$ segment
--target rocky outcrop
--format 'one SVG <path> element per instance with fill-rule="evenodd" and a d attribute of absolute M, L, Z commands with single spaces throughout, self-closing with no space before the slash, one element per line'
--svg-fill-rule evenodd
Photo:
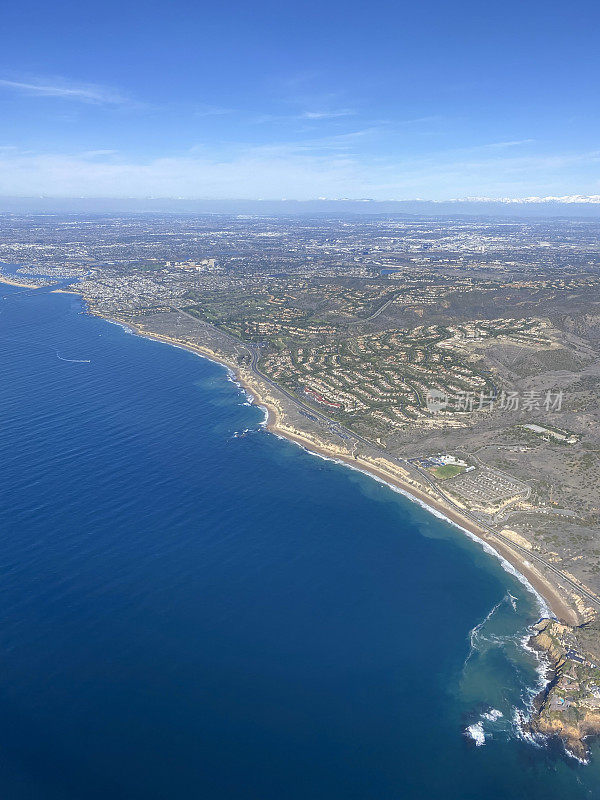
<path fill-rule="evenodd" d="M 534 628 L 534 634 L 530 640 L 530 645 L 537 650 L 545 653 L 549 659 L 551 670 L 551 679 L 546 688 L 536 699 L 534 712 L 529 724 L 533 733 L 560 738 L 569 753 L 584 762 L 589 758 L 588 738 L 600 734 L 600 669 L 589 656 L 580 650 L 577 635 L 578 629 L 563 624 L 553 619 L 542 619 Z"/>

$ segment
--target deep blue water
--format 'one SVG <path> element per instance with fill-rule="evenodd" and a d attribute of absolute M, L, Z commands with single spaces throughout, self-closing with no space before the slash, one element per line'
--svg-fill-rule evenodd
<path fill-rule="evenodd" d="M 518 737 L 512 715 L 527 704 L 537 680 L 536 661 L 518 642 L 539 612 L 534 597 L 496 561 L 458 531 L 371 478 L 314 456 L 259 429 L 263 412 L 250 406 L 222 368 L 187 352 L 128 334 L 122 328 L 84 314 L 78 297 L 0 286 L 0 527 L 0 797 L 10 799 L 181 798 L 265 800 L 443 798 L 447 800 L 566 799 L 600 796 L 599 756 L 586 768 L 561 755 L 559 747 L 536 747 Z M 464 734 L 468 725 L 486 736 L 483 747 Z"/>

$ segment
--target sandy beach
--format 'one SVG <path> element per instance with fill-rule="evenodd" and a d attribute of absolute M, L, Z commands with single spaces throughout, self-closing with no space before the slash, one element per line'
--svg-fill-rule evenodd
<path fill-rule="evenodd" d="M 277 409 L 271 404 L 263 402 L 258 395 L 255 387 L 240 380 L 240 384 L 254 396 L 256 403 L 267 410 L 268 418 L 266 427 L 274 433 L 295 442 L 311 452 L 345 464 L 377 479 L 401 491 L 404 495 L 437 513 L 489 546 L 502 558 L 514 567 L 546 602 L 551 612 L 560 619 L 571 624 L 579 624 L 579 615 L 563 598 L 557 589 L 532 565 L 519 554 L 487 532 L 479 528 L 450 508 L 384 469 L 378 467 L 361 458 L 356 459 L 332 450 L 324 445 L 317 444 L 307 437 L 291 432 L 284 426 L 278 424 Z"/>
<path fill-rule="evenodd" d="M 464 517 L 448 506 L 402 479 L 397 470 L 391 470 L 360 457 L 356 458 L 341 448 L 335 448 L 288 425 L 285 420 L 285 416 L 278 404 L 258 387 L 253 377 L 219 353 L 207 348 L 181 341 L 172 337 L 148 331 L 141 326 L 117 319 L 111 320 L 130 329 L 140 335 L 185 349 L 228 368 L 234 375 L 240 386 L 252 396 L 254 404 L 265 409 L 267 416 L 265 426 L 268 430 L 301 446 L 308 451 L 346 465 L 385 483 L 444 518 L 494 551 L 498 557 L 511 565 L 545 602 L 552 613 L 559 619 L 571 625 L 581 624 L 581 616 L 574 604 L 567 601 L 560 592 L 538 569 L 519 553 L 490 533 L 478 527 L 469 519 Z M 106 318 L 91 309 L 90 313 Z"/>
<path fill-rule="evenodd" d="M 32 289 L 36 289 L 43 288 L 39 285 L 31 283 L 27 283 L 21 282 L 3 274 L 0 274 L 0 283 L 22 288 Z"/>

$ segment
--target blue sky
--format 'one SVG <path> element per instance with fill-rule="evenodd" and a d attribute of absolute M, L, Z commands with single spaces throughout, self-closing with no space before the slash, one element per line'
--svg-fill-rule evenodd
<path fill-rule="evenodd" d="M 441 199 L 473 196 L 498 197 L 600 195 L 600 11 L 597 3 L 505 2 L 322 2 L 168 3 L 111 0 L 86 9 L 81 2 L 42 3 L 28 0 L 3 8 L 0 60 L 0 195 L 175 197 Z"/>

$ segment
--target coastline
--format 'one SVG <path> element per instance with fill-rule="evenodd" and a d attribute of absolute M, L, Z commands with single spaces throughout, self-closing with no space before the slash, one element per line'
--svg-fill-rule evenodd
<path fill-rule="evenodd" d="M 384 451 L 367 449 L 363 456 L 347 443 L 338 444 L 334 441 L 323 441 L 321 432 L 296 422 L 297 414 L 289 409 L 279 395 L 276 384 L 271 385 L 252 371 L 252 366 L 236 363 L 241 353 L 237 347 L 230 353 L 221 351 L 222 344 L 218 337 L 205 339 L 209 345 L 197 342 L 199 337 L 179 338 L 168 333 L 156 332 L 145 327 L 143 319 L 134 322 L 99 312 L 80 291 L 58 290 L 62 293 L 76 293 L 82 298 L 85 312 L 118 326 L 129 333 L 188 351 L 225 368 L 229 380 L 236 383 L 247 395 L 247 404 L 257 405 L 266 415 L 260 425 L 277 437 L 295 444 L 309 453 L 355 470 L 385 485 L 459 530 L 499 561 L 503 569 L 519 581 L 536 600 L 539 616 L 528 623 L 530 632 L 542 624 L 556 625 L 572 636 L 576 628 L 586 621 L 576 594 L 571 595 L 544 575 L 527 559 L 527 554 L 512 549 L 508 543 L 445 503 L 443 498 L 437 499 L 434 489 L 425 488 L 399 463 L 389 461 Z M 575 727 L 560 719 L 562 726 L 558 726 L 551 712 L 557 669 L 549 651 L 534 646 L 535 637 L 526 635 L 521 644 L 538 657 L 539 691 L 517 721 L 523 736 L 531 740 L 540 735 L 556 737 L 562 741 L 568 753 L 587 763 L 589 751 L 585 739 L 597 734 L 600 729 L 600 707 L 596 719 L 584 714 L 582 726 Z M 581 703 L 582 714 L 589 699 L 587 695 Z"/>
<path fill-rule="evenodd" d="M 4 274 L 0 274 L 0 283 L 12 286 L 21 288 L 34 289 L 39 289 L 43 287 L 37 284 L 31 283 L 26 283 L 20 282 Z"/>
<path fill-rule="evenodd" d="M 148 331 L 143 326 L 104 316 L 88 305 L 88 313 L 122 326 L 138 335 L 187 350 L 228 369 L 238 383 L 252 398 L 251 403 L 265 410 L 266 416 L 264 427 L 272 433 L 296 444 L 313 454 L 344 465 L 361 472 L 387 485 L 451 524 L 476 541 L 501 561 L 503 567 L 514 574 L 539 600 L 541 617 L 549 611 L 558 619 L 570 625 L 580 625 L 580 615 L 575 606 L 569 604 L 555 587 L 525 558 L 488 532 L 478 527 L 471 521 L 414 486 L 397 473 L 360 456 L 356 458 L 343 450 L 329 445 L 285 424 L 283 412 L 272 398 L 265 396 L 251 375 L 219 353 L 211 349 L 179 340 L 173 337 Z"/>
<path fill-rule="evenodd" d="M 257 404 L 266 409 L 269 414 L 266 428 L 275 434 L 298 444 L 309 452 L 342 464 L 378 480 L 452 525 L 486 548 L 488 552 L 512 567 L 517 576 L 537 597 L 540 604 L 540 612 L 543 616 L 549 611 L 558 618 L 577 625 L 578 619 L 576 614 L 549 582 L 532 566 L 506 545 L 455 512 L 401 479 L 359 457 L 356 459 L 331 451 L 327 447 L 317 445 L 309 439 L 280 428 L 277 423 L 275 409 L 270 410 L 267 404 L 260 401 Z M 252 393 L 256 393 L 254 388 L 245 386 L 241 380 L 240 385 Z"/>

